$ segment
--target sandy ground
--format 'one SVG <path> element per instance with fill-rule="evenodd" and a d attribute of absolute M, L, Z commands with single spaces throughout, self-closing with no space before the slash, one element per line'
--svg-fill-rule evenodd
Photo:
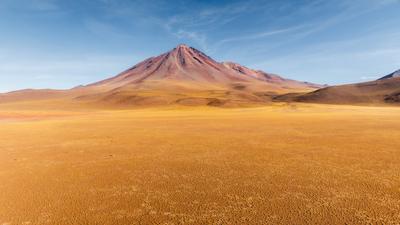
<path fill-rule="evenodd" d="M 256 108 L 226 109 L 196 107 L 192 108 L 168 108 L 115 111 L 57 111 L 17 110 L 0 107 L 0 224 L 277 224 L 400 224 L 400 108 L 336 106 L 332 105 L 275 105 Z"/>

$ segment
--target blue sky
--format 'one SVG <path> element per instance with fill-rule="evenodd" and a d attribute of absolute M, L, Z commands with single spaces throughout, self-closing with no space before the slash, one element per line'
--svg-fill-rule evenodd
<path fill-rule="evenodd" d="M 148 57 L 158 55 L 183 42 L 197 48 L 219 61 L 234 61 L 249 67 L 279 74 L 289 78 L 325 84 L 336 84 L 365 81 L 377 78 L 400 68 L 400 0 L 252 0 L 242 1 L 206 0 L 200 1 L 136 0 L 0 0 L 0 92 L 26 88 L 68 88 L 81 84 L 86 84 L 114 75 Z"/>

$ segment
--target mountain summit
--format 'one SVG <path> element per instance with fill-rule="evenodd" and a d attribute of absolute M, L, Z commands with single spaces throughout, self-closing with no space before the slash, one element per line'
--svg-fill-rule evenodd
<path fill-rule="evenodd" d="M 394 72 L 379 79 L 378 80 L 390 79 L 391 78 L 400 77 L 400 69 Z"/>
<path fill-rule="evenodd" d="M 173 104 L 196 105 L 234 105 L 252 103 L 259 103 L 270 101 L 272 96 L 292 92 L 307 92 L 322 87 L 319 85 L 287 79 L 277 75 L 251 69 L 236 63 L 228 62 L 219 63 L 195 48 L 182 44 L 169 51 L 158 56 L 149 58 L 113 77 L 98 82 L 64 91 L 58 91 L 46 90 L 46 94 L 40 94 L 44 91 L 30 90 L 26 96 L 23 91 L 0 95 L 0 101 L 6 101 L 10 99 L 25 100 L 31 96 L 39 96 L 34 99 L 68 97 L 76 101 L 105 104 L 132 105 L 158 105 Z"/>
<path fill-rule="evenodd" d="M 270 74 L 260 71 L 252 70 L 235 63 L 220 63 L 214 60 L 202 52 L 194 48 L 181 44 L 170 51 L 156 57 L 152 57 L 141 62 L 129 69 L 112 78 L 89 85 L 90 86 L 106 86 L 119 87 L 144 83 L 162 81 L 167 82 L 171 81 L 180 82 L 196 83 L 200 85 L 210 84 L 220 86 L 232 85 L 237 82 L 243 82 L 249 85 L 253 83 L 266 84 L 273 85 L 275 89 L 311 89 L 319 87 L 318 85 L 313 85 L 309 83 L 301 82 L 285 79 L 277 75 Z"/>
<path fill-rule="evenodd" d="M 130 84 L 136 84 L 150 81 L 161 80 L 172 81 L 170 80 L 206 83 L 221 83 L 241 81 L 246 81 L 248 78 L 235 73 L 225 67 L 200 51 L 196 49 L 183 44 L 181 44 L 170 51 L 156 57 L 152 57 L 141 62 L 129 69 L 114 77 L 94 84 L 92 85 L 101 85 L 122 86 Z"/>

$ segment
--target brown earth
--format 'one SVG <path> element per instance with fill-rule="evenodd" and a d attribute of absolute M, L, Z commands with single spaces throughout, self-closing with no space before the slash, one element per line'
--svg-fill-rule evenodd
<path fill-rule="evenodd" d="M 346 85 L 332 86 L 324 88 L 304 94 L 302 93 L 293 93 L 280 95 L 274 98 L 275 101 L 298 102 L 320 103 L 339 104 L 350 104 L 357 105 L 355 104 L 373 105 L 396 104 L 400 104 L 400 77 L 396 76 L 386 76 L 378 80 L 367 82 Z"/>
<path fill-rule="evenodd" d="M 175 107 L 128 110 L 92 110 L 78 106 L 57 110 L 41 102 L 42 109 L 24 104 L 0 104 L 0 206 L 0 224 L 222 224 L 400 224 L 400 122 L 398 118 L 400 107 L 367 107 L 301 104 L 278 104 L 256 108 Z"/>

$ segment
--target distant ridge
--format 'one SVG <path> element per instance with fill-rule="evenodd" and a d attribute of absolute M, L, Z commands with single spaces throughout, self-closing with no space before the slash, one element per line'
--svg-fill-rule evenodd
<path fill-rule="evenodd" d="M 377 80 L 382 80 L 391 78 L 396 77 L 400 77 L 400 69 L 394 72 L 379 79 Z"/>
<path fill-rule="evenodd" d="M 372 105 L 381 104 L 400 104 L 400 70 L 398 70 L 375 81 L 327 87 L 305 94 L 285 94 L 274 98 L 275 101 L 290 101 L 303 102 L 318 103 L 341 104 L 374 104 Z"/>

